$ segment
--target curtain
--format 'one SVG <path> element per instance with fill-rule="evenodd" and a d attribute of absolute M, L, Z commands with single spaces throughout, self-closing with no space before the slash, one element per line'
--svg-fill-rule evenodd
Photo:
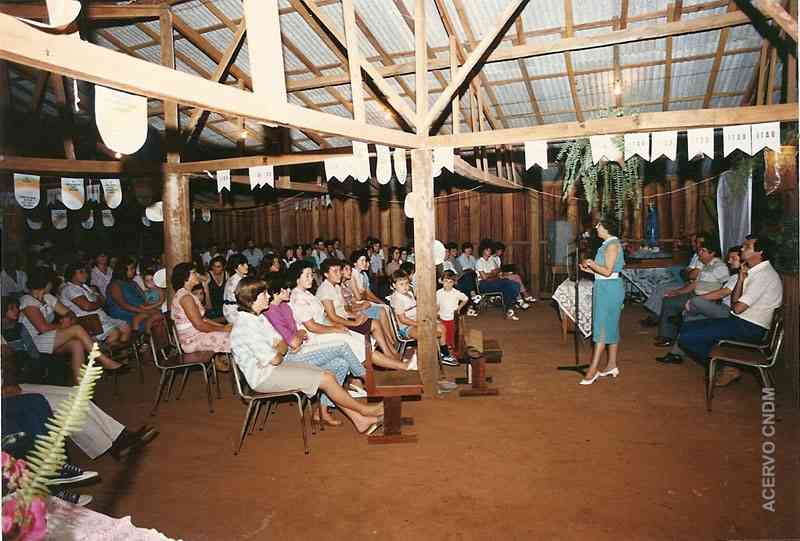
<path fill-rule="evenodd" d="M 740 245 L 751 230 L 752 172 L 748 175 L 744 182 L 731 171 L 726 171 L 720 175 L 717 190 L 717 202 L 721 257 L 724 257 L 730 247 Z"/>

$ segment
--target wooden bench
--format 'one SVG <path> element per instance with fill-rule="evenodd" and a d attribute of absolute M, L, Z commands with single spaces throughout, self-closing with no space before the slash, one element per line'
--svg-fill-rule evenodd
<path fill-rule="evenodd" d="M 369 398 L 380 398 L 384 406 L 384 417 L 382 434 L 369 436 L 368 441 L 372 444 L 399 443 L 417 442 L 417 434 L 403 434 L 402 425 L 413 426 L 413 418 L 402 416 L 402 404 L 404 396 L 419 399 L 423 393 L 423 385 L 419 371 L 401 371 L 374 369 L 372 362 L 372 350 L 370 337 L 368 333 L 365 337 L 366 358 L 365 362 L 366 376 L 366 388 Z"/>
<path fill-rule="evenodd" d="M 502 349 L 496 340 L 483 338 L 483 333 L 479 330 L 466 330 L 463 318 L 456 314 L 455 323 L 455 336 L 456 350 L 455 355 L 466 368 L 466 377 L 456 379 L 456 383 L 463 384 L 471 384 L 471 388 L 459 390 L 459 395 L 463 397 L 480 396 L 493 396 L 499 394 L 499 389 L 490 387 L 491 377 L 486 376 L 486 363 L 496 364 L 502 362 Z"/>

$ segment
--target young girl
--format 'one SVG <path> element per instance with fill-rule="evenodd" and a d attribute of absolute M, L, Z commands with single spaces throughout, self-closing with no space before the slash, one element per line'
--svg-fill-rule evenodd
<path fill-rule="evenodd" d="M 402 271 L 396 271 L 392 277 L 394 292 L 390 297 L 390 303 L 399 323 L 399 335 L 405 339 L 409 338 L 418 339 L 416 315 L 416 301 L 410 289 L 410 281 L 408 275 Z M 437 336 L 439 343 L 442 363 L 451 366 L 458 366 L 458 362 L 450 352 L 445 339 L 445 329 L 441 322 L 437 322 Z"/>

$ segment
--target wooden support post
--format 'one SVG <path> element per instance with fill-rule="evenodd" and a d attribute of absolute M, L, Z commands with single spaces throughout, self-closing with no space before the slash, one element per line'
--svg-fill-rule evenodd
<path fill-rule="evenodd" d="M 453 97 L 451 118 L 452 122 L 452 134 L 458 134 L 461 130 L 461 119 L 460 98 L 459 100 L 460 93 L 456 92 Z M 458 71 L 458 44 L 455 36 L 449 35 L 450 72 L 451 77 Z"/>
<path fill-rule="evenodd" d="M 421 135 L 428 135 L 430 125 L 426 125 L 425 121 L 428 111 L 428 89 L 427 76 L 428 64 L 427 45 L 426 22 L 426 2 L 423 0 L 416 0 L 415 4 L 414 21 L 415 49 L 415 57 L 416 69 L 415 74 L 416 96 L 416 120 L 415 124 L 417 133 Z"/>
<path fill-rule="evenodd" d="M 436 227 L 433 198 L 432 154 L 430 150 L 421 149 L 411 151 L 412 174 L 414 201 L 414 234 L 416 278 L 417 282 L 417 303 L 418 363 L 427 396 L 437 396 L 437 384 L 439 377 L 438 346 L 436 335 L 437 308 L 436 301 L 436 283 L 435 268 L 431 247 L 433 243 Z"/>
<path fill-rule="evenodd" d="M 162 196 L 163 203 L 165 263 L 167 276 L 171 276 L 174 266 L 179 263 L 191 261 L 191 209 L 188 176 L 170 172 L 165 175 Z M 177 102 L 164 100 L 163 104 L 165 121 L 165 137 L 167 149 L 167 164 L 176 164 L 180 162 L 180 153 L 181 137 Z M 161 62 L 163 66 L 174 69 L 175 63 L 172 14 L 168 9 L 163 9 L 159 19 Z"/>
<path fill-rule="evenodd" d="M 538 192 L 528 191 L 528 233 L 530 245 L 530 262 L 529 266 L 530 278 L 530 291 L 533 296 L 538 297 L 540 293 L 541 273 L 542 266 L 541 251 L 541 205 L 540 201 L 541 197 Z"/>

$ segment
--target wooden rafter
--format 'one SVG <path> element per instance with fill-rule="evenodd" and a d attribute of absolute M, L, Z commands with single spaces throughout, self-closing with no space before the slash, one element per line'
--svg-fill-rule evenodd
<path fill-rule="evenodd" d="M 538 124 L 544 124 L 543 117 L 532 84 L 530 75 L 527 68 L 527 64 L 525 60 L 517 60 L 529 98 L 534 115 Z M 526 40 L 524 33 L 523 21 L 521 17 L 518 18 L 516 23 L 517 27 L 517 45 L 524 45 Z"/>
<path fill-rule="evenodd" d="M 427 65 L 428 61 L 427 46 L 427 21 L 425 0 L 416 0 L 415 4 L 414 19 L 414 31 L 416 58 L 416 73 L 415 77 L 416 89 L 416 109 L 417 119 L 415 124 L 418 134 L 426 136 L 428 131 L 425 119 L 428 112 L 428 90 Z"/>
<path fill-rule="evenodd" d="M 162 9 L 160 5 L 152 5 L 148 6 L 136 5 L 119 6 L 111 4 L 95 4 L 84 5 L 81 16 L 92 21 L 124 20 L 141 19 L 157 19 Z M 0 3 L 0 13 L 37 20 L 47 20 L 47 6 L 43 4 L 25 3 Z"/>
<path fill-rule="evenodd" d="M 428 112 L 423 125 L 419 133 L 425 133 L 437 120 L 450 103 L 454 94 L 460 91 L 462 86 L 468 83 L 475 70 L 480 67 L 487 56 L 491 53 L 522 10 L 527 4 L 529 0 L 511 0 L 507 7 L 499 16 L 493 28 L 486 33 L 478 45 L 469 54 L 464 63 L 456 73 L 451 75 L 451 80 L 446 89 L 442 92 Z"/>
<path fill-rule="evenodd" d="M 721 29 L 712 67 L 710 73 L 705 96 L 703 102 L 703 108 L 708 108 L 715 88 L 718 75 L 722 60 L 724 50 L 725 50 L 730 29 L 726 28 Z M 730 0 L 728 6 L 728 12 L 732 11 L 736 9 L 736 5 L 734 0 Z"/>
<path fill-rule="evenodd" d="M 573 68 L 571 54 L 570 52 L 564 52 L 564 58 L 575 115 L 578 121 L 582 122 L 584 118 L 578 93 L 575 74 Z M 565 17 L 564 38 L 572 38 L 574 34 L 574 26 L 572 6 L 572 0 L 564 0 L 564 11 Z"/>
<path fill-rule="evenodd" d="M 163 100 L 164 120 L 167 163 L 180 163 L 180 120 L 177 100 Z M 169 69 L 175 69 L 175 59 L 173 21 L 173 15 L 169 9 L 164 9 L 159 17 L 160 49 L 161 65 Z"/>
<path fill-rule="evenodd" d="M 791 16 L 776 0 L 753 0 L 752 5 L 765 16 L 774 20 L 787 35 L 788 35 L 797 43 L 798 26 L 796 17 Z"/>
<path fill-rule="evenodd" d="M 362 82 L 361 71 L 362 62 L 358 40 L 358 33 L 355 18 L 355 13 L 353 0 L 343 0 L 342 5 L 345 34 L 345 40 L 347 45 L 349 70 L 351 83 L 351 92 L 353 107 L 353 119 L 360 122 L 365 122 L 366 118 L 366 114 Z"/>
<path fill-rule="evenodd" d="M 623 106 L 624 92 L 621 91 L 624 87 L 622 77 L 620 57 L 620 46 L 616 44 L 613 48 L 613 63 L 615 84 L 614 103 L 615 107 L 619 108 Z M 620 7 L 620 15 L 616 27 L 617 30 L 623 30 L 627 28 L 628 10 L 628 0 L 622 0 Z M 620 89 L 619 93 L 616 92 L 616 88 Z"/>
<path fill-rule="evenodd" d="M 664 77 L 664 84 L 662 96 L 662 111 L 669 111 L 671 93 L 673 52 L 673 37 L 667 37 L 666 42 Z M 668 4 L 668 23 L 679 21 L 682 15 L 683 7 L 683 0 L 676 0 Z"/>

